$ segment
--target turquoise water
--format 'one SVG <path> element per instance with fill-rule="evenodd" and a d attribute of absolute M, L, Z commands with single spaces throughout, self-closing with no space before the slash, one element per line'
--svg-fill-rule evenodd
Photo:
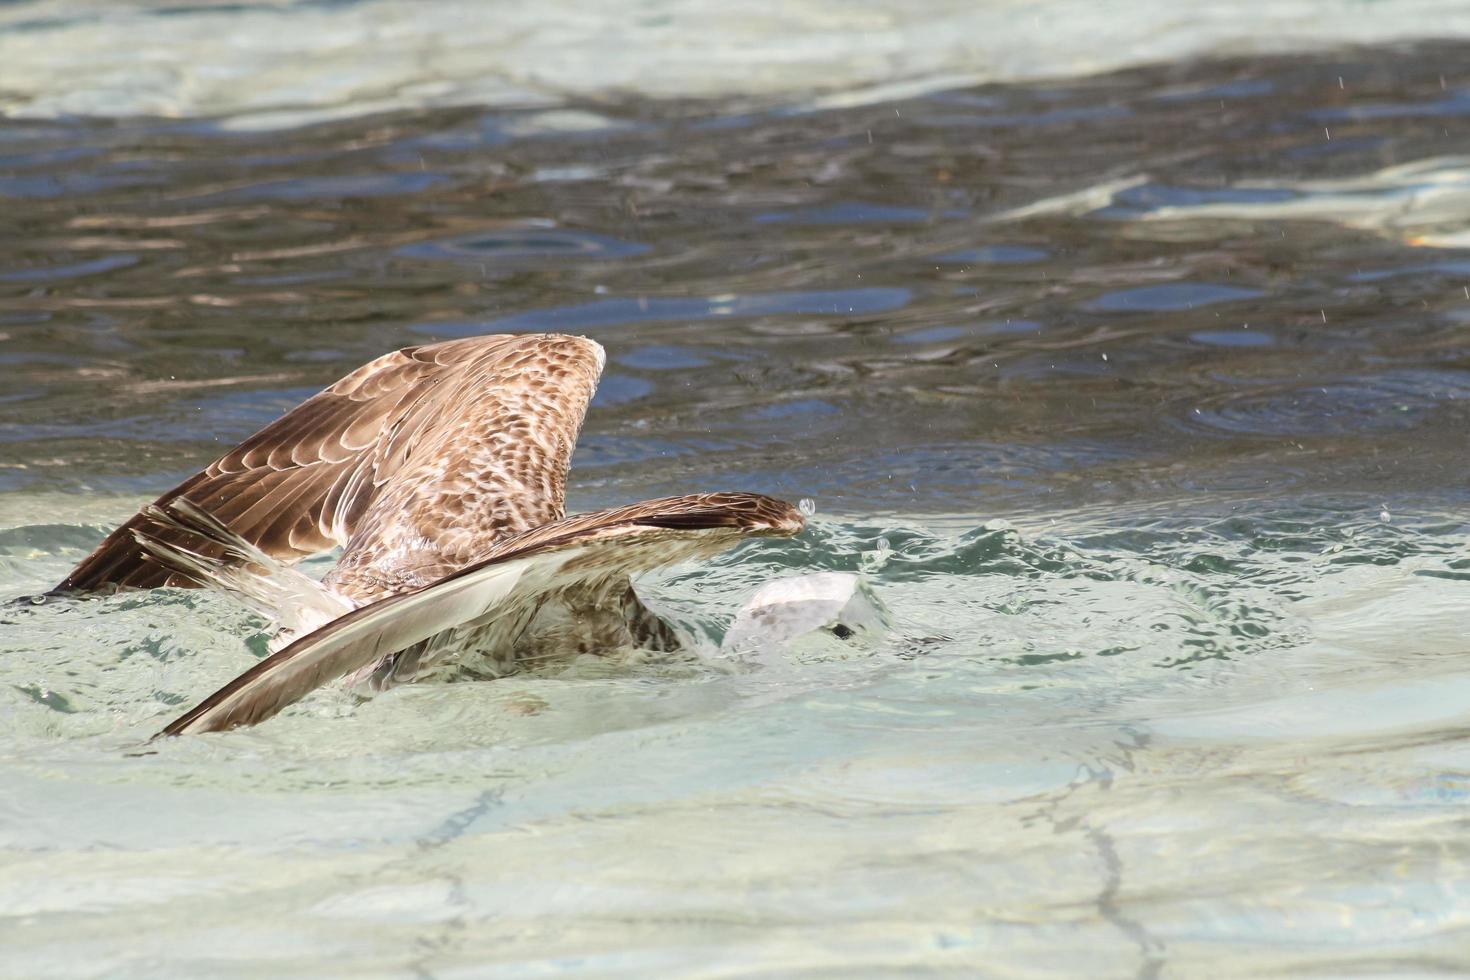
<path fill-rule="evenodd" d="M 1428 6 L 1376 4 L 1292 54 L 1274 55 L 1292 32 L 1244 48 L 1220 34 L 1148 32 L 1144 6 L 1117 29 L 1173 45 L 1109 75 L 1062 44 L 1004 72 L 974 52 L 914 55 L 907 90 L 869 62 L 813 87 L 821 59 L 770 21 L 743 52 L 748 92 L 716 64 L 679 99 L 658 87 L 675 69 L 652 64 L 646 86 L 619 84 L 627 52 L 560 91 L 521 102 L 485 89 L 426 88 L 424 63 L 383 56 L 305 112 L 317 69 L 269 91 L 129 69 L 103 85 L 107 61 L 33 85 L 43 49 L 81 57 L 121 14 L 20 3 L 0 14 L 0 53 L 30 43 L 0 124 L 0 941 L 0 973 L 19 976 L 1263 975 L 1456 972 L 1467 965 L 1470 675 L 1463 669 L 1470 536 L 1464 466 L 1470 393 L 1470 78 L 1447 16 L 1438 43 L 1331 50 L 1396 14 L 1401 37 Z M 381 352 L 438 338 L 554 328 L 596 337 L 610 357 L 569 481 L 573 510 L 704 488 L 751 489 L 816 502 L 809 531 L 645 577 L 639 590 L 694 640 L 679 655 L 627 650 L 549 663 L 500 682 L 410 685 L 364 703 L 329 688 L 257 729 L 148 744 L 159 726 L 265 653 L 261 621 L 216 596 L 173 590 L 86 602 L 30 602 L 140 504 L 336 377 Z M 805 636 L 755 657 L 724 654 L 719 642 L 750 594 L 773 580 L 821 571 L 855 572 L 884 615 L 883 629 Z M 180 58 L 197 32 L 297 16 L 301 46 L 374 14 L 391 50 L 391 3 L 146 10 L 153 48 Z M 629 29 L 628 52 L 696 8 L 672 3 Z M 930 29 L 897 19 L 866 43 Z M 241 64 L 285 72 L 268 45 Z"/>

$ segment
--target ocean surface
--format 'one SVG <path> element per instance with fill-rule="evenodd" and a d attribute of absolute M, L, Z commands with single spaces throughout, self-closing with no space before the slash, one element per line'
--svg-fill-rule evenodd
<path fill-rule="evenodd" d="M 458 4 L 7 2 L 0 16 L 0 974 L 19 977 L 1192 976 L 1451 974 L 1470 969 L 1470 21 L 1462 4 L 1363 2 L 1169 5 L 816 3 Z M 264 622 L 220 597 L 186 590 L 32 602 L 137 507 L 351 368 L 397 347 L 483 333 L 578 332 L 604 344 L 609 363 L 571 468 L 572 511 L 702 489 L 757 490 L 815 506 L 807 533 L 645 576 L 639 591 L 691 638 L 688 651 L 567 658 L 495 682 L 413 685 L 365 702 L 326 688 L 258 729 L 148 743 L 158 727 L 265 654 Z M 848 637 L 807 634 L 752 662 L 719 648 L 742 603 L 771 581 L 823 571 L 855 572 L 881 621 Z"/>

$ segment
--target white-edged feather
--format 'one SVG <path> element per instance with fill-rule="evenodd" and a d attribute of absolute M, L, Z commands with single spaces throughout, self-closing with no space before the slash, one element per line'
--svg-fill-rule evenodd
<path fill-rule="evenodd" d="M 153 522 L 134 531 L 135 541 L 156 560 L 196 581 L 200 585 L 216 588 L 272 621 L 278 631 L 272 641 L 272 650 L 284 647 L 296 636 L 308 633 L 354 609 L 354 603 L 303 573 L 264 552 L 183 497 L 163 505 L 151 505 L 143 510 Z M 151 531 L 154 526 L 180 531 L 171 543 Z M 196 541 L 207 547 L 191 547 L 183 541 Z"/>

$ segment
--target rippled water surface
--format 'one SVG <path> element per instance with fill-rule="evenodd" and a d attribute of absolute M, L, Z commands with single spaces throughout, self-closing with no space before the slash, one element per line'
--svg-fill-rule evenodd
<path fill-rule="evenodd" d="M 1470 505 L 1470 47 L 1448 43 L 1170 64 L 1105 75 L 808 103 L 568 97 L 551 106 L 403 109 L 276 129 L 204 115 L 81 120 L 16 110 L 0 139 L 0 599 L 43 592 L 135 507 L 352 367 L 395 347 L 481 333 L 556 330 L 594 336 L 610 358 L 572 467 L 573 510 L 704 488 L 750 489 L 817 503 L 808 532 L 646 577 L 640 591 L 699 642 L 679 656 L 632 651 L 555 663 L 497 682 L 409 686 L 364 703 L 327 689 L 258 729 L 144 745 L 162 723 L 264 654 L 261 622 L 219 598 L 184 590 L 0 607 L 0 958 L 13 976 L 383 975 L 883 975 L 908 972 L 1101 975 L 1452 972 L 1470 964 L 1470 672 L 1465 669 Z M 805 636 L 756 661 L 720 655 L 718 642 L 745 598 L 771 579 L 825 570 L 858 572 L 887 619 L 885 629 Z"/>

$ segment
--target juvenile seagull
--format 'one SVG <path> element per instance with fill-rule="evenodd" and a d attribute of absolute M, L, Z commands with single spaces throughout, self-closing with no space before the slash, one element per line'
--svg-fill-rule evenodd
<path fill-rule="evenodd" d="M 634 644 L 671 650 L 679 642 L 671 629 L 638 601 L 629 574 L 726 549 L 747 535 L 790 536 L 803 529 L 802 514 L 785 502 L 752 493 L 700 493 L 659 499 L 568 517 L 564 514 L 565 477 L 580 425 L 606 359 L 600 345 L 586 338 L 558 335 L 492 335 L 406 348 L 369 362 L 301 404 L 169 491 L 113 532 L 56 587 L 60 593 L 168 586 L 220 588 L 269 616 L 280 626 L 272 654 L 167 726 L 162 735 L 217 731 L 258 723 L 338 677 L 374 690 L 454 669 L 498 676 L 521 660 L 556 650 L 594 650 Z M 340 544 L 344 554 L 320 583 L 291 568 L 293 562 Z"/>

